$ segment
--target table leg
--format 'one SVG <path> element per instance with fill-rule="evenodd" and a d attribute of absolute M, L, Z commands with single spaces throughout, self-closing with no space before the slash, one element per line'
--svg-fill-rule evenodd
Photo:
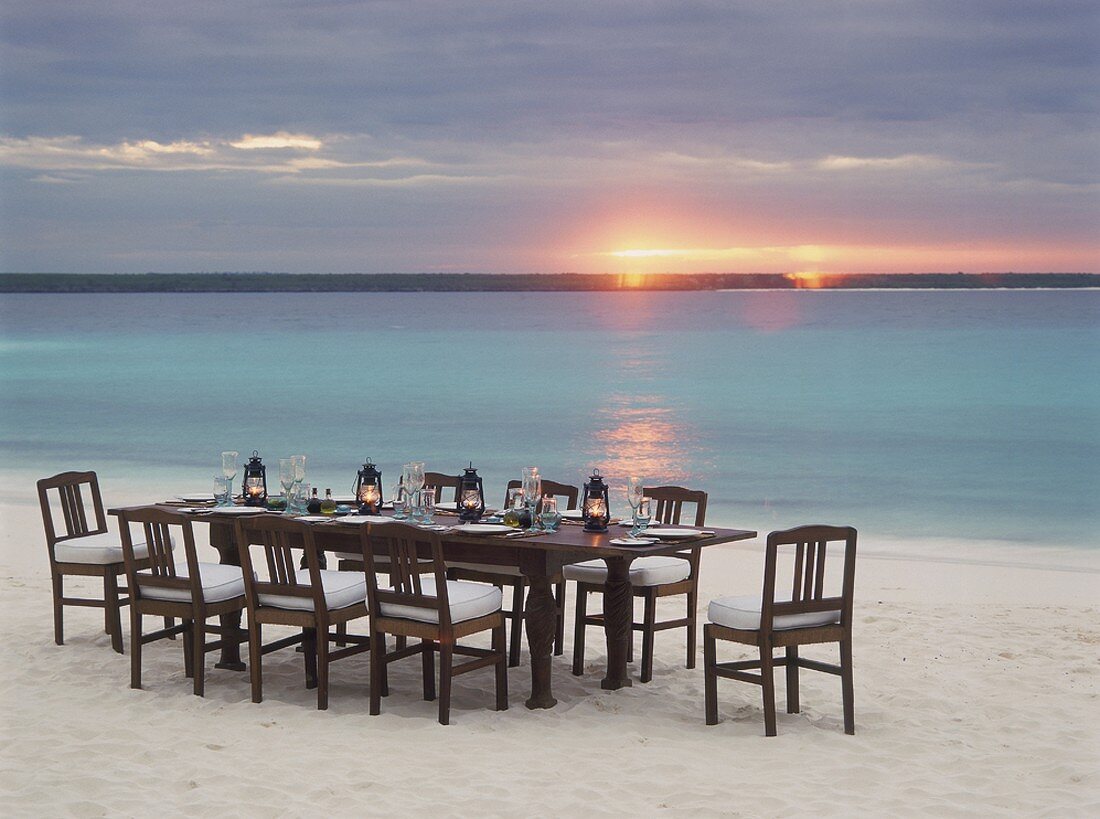
<path fill-rule="evenodd" d="M 603 598 L 603 615 L 607 649 L 608 665 L 605 678 L 601 682 L 601 689 L 614 690 L 633 685 L 627 670 L 628 645 L 632 637 L 633 597 L 629 574 L 630 558 L 605 558 L 608 571 Z"/>
<path fill-rule="evenodd" d="M 555 706 L 557 701 L 552 695 L 551 674 L 552 656 L 555 634 L 557 609 L 549 577 L 545 574 L 528 576 L 530 586 L 524 611 L 524 616 L 531 659 L 532 693 L 526 704 L 529 709 L 550 708 Z"/>
<path fill-rule="evenodd" d="M 223 641 L 219 661 L 215 663 L 215 668 L 242 671 L 246 670 L 246 665 L 241 661 L 239 644 L 235 635 L 242 637 L 246 635 L 241 628 L 241 611 L 219 615 L 222 632 L 220 636 Z M 210 544 L 218 551 L 220 564 L 240 566 L 240 556 L 234 539 L 233 528 L 229 524 L 210 522 Z"/>

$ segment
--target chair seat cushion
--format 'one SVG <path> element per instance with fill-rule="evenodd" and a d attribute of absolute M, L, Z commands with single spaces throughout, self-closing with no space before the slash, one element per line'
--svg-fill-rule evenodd
<path fill-rule="evenodd" d="M 204 601 L 208 603 L 223 601 L 244 595 L 244 581 L 242 572 L 239 566 L 200 562 L 198 566 Z M 142 586 L 140 577 L 152 575 L 148 569 L 138 572 L 139 584 L 142 588 L 142 596 L 146 598 L 167 601 L 191 602 L 191 595 L 188 589 L 150 587 Z M 177 578 L 189 578 L 188 566 L 185 564 L 176 566 Z"/>
<path fill-rule="evenodd" d="M 352 560 L 362 562 L 363 560 L 363 554 L 356 552 L 335 552 L 334 555 L 338 560 Z"/>
<path fill-rule="evenodd" d="M 502 601 L 502 591 L 493 585 L 451 580 L 446 582 L 451 622 L 456 623 L 490 614 L 501 609 Z M 438 612 L 434 609 L 426 609 L 402 604 L 382 603 L 379 608 L 383 616 L 408 619 L 429 623 L 439 623 Z M 421 580 L 423 594 L 435 597 L 436 587 L 434 577 L 425 577 Z"/>
<path fill-rule="evenodd" d="M 711 601 L 708 608 L 708 619 L 713 623 L 737 630 L 756 630 L 760 628 L 761 609 L 762 601 L 758 595 L 721 597 Z M 774 616 L 773 625 L 774 630 L 785 630 L 835 624 L 839 623 L 841 612 L 837 610 Z M 789 602 L 789 599 L 776 602 Z"/>
<path fill-rule="evenodd" d="M 331 610 L 344 608 L 366 600 L 366 587 L 365 578 L 362 572 L 321 570 L 320 575 L 326 606 Z M 312 597 L 298 597 L 289 595 L 267 594 L 258 595 L 260 605 L 286 609 L 312 611 L 314 606 Z M 298 583 L 308 587 L 311 581 L 308 569 L 300 569 L 296 573 Z"/>
<path fill-rule="evenodd" d="M 685 559 L 673 556 L 646 556 L 635 559 L 631 564 L 629 571 L 629 578 L 632 586 L 654 586 L 678 582 L 690 576 L 690 563 Z M 603 560 L 598 559 L 565 566 L 562 573 L 565 579 L 588 583 L 601 584 L 605 583 L 607 578 L 607 568 Z"/>
<path fill-rule="evenodd" d="M 447 561 L 448 568 L 458 568 L 473 571 L 504 576 L 518 578 L 524 576 L 518 567 L 501 565 L 459 562 L 453 562 Z"/>
<path fill-rule="evenodd" d="M 109 532 L 105 532 L 71 539 L 56 543 L 54 549 L 55 559 L 60 562 L 102 565 L 123 562 L 123 552 L 119 535 Z M 149 556 L 146 542 L 133 543 L 135 558 L 140 560 Z"/>

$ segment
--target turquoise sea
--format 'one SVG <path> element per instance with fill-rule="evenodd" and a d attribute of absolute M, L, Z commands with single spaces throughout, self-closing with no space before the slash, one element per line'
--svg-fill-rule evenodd
<path fill-rule="evenodd" d="M 627 475 L 707 489 L 711 498 L 710 522 L 766 530 L 810 522 L 853 524 L 866 535 L 894 538 L 956 537 L 1100 547 L 1100 291 L 785 291 L 662 293 L 544 293 L 0 295 L 0 436 L 6 477 L 32 491 L 33 479 L 69 468 L 96 468 L 104 482 L 149 487 L 151 501 L 170 490 L 208 489 L 222 450 L 260 451 L 277 483 L 277 458 L 305 452 L 309 481 L 342 493 L 368 455 L 381 465 L 388 486 L 407 460 L 424 460 L 429 470 L 456 472 L 472 460 L 486 480 L 490 503 L 501 501 L 505 481 L 532 463 L 547 477 L 578 484 L 596 466 L 618 487 Z"/>

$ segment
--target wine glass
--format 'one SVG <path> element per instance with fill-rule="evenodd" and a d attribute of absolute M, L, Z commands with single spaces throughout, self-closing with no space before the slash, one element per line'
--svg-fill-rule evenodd
<path fill-rule="evenodd" d="M 299 514 L 303 514 L 307 511 L 305 507 L 308 502 L 308 492 L 302 493 L 301 488 L 306 476 L 306 455 L 295 455 L 290 457 L 294 465 L 294 484 L 298 491 L 295 492 L 296 504 L 295 509 Z"/>
<path fill-rule="evenodd" d="M 285 514 L 290 515 L 295 513 L 296 509 L 292 503 L 292 489 L 294 488 L 296 480 L 296 472 L 294 458 L 281 458 L 279 461 L 279 476 L 280 484 L 283 490 L 285 502 Z"/>
<path fill-rule="evenodd" d="M 539 527 L 536 512 L 541 494 L 541 478 L 538 467 L 524 467 L 522 473 L 522 485 L 531 521 L 529 531 L 537 531 Z"/>
<path fill-rule="evenodd" d="M 630 531 L 630 537 L 636 537 L 645 531 L 648 527 L 651 521 L 652 500 L 647 497 L 642 497 L 638 502 L 637 506 L 633 510 L 633 525 Z"/>
<path fill-rule="evenodd" d="M 430 486 L 425 486 L 420 493 L 420 510 L 421 508 L 420 523 L 423 526 L 428 526 L 433 524 L 433 515 L 435 511 L 435 488 Z"/>
<path fill-rule="evenodd" d="M 627 502 L 631 510 L 632 523 L 639 504 L 643 497 L 643 483 L 641 477 L 628 477 L 627 481 L 626 494 Z"/>
<path fill-rule="evenodd" d="M 221 453 L 222 465 L 222 474 L 227 480 L 227 501 L 222 505 L 227 506 L 232 504 L 233 493 L 232 488 L 232 483 L 238 472 L 238 463 L 239 451 L 224 451 Z"/>
<path fill-rule="evenodd" d="M 392 503 L 393 507 L 393 518 L 396 520 L 405 520 L 408 516 L 406 510 L 408 495 L 406 485 L 402 482 L 394 491 Z"/>

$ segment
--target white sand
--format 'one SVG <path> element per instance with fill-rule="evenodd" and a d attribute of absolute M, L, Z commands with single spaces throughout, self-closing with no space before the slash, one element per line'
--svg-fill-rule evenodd
<path fill-rule="evenodd" d="M 803 671 L 801 715 L 779 714 L 779 737 L 764 738 L 758 687 L 720 680 L 720 726 L 703 725 L 702 646 L 695 671 L 683 668 L 683 631 L 658 634 L 653 683 L 613 692 L 600 691 L 603 636 L 590 630 L 587 674 L 573 678 L 567 656 L 554 660 L 555 709 L 531 712 L 522 706 L 530 688 L 527 665 L 510 671 L 511 710 L 491 711 L 491 672 L 458 678 L 449 728 L 437 725 L 435 706 L 419 699 L 419 661 L 395 665 L 381 717 L 367 715 L 367 655 L 360 655 L 333 666 L 329 712 L 316 712 L 314 694 L 305 690 L 300 655 L 285 650 L 265 658 L 265 703 L 250 703 L 247 674 L 208 669 L 206 699 L 195 698 L 183 674 L 181 644 L 162 641 L 145 648 L 144 691 L 128 688 L 129 658 L 112 653 L 99 610 L 66 608 L 66 646 L 53 645 L 48 571 L 37 511 L 28 498 L 0 509 L 2 802 L 4 816 L 321 815 L 619 815 L 1003 815 L 1100 816 L 1100 556 L 1084 551 L 953 543 L 882 544 L 863 539 L 857 574 L 854 737 L 844 736 L 838 678 Z M 702 614 L 711 596 L 759 589 L 760 542 L 703 551 Z M 833 648 L 804 654 L 832 659 Z"/>

